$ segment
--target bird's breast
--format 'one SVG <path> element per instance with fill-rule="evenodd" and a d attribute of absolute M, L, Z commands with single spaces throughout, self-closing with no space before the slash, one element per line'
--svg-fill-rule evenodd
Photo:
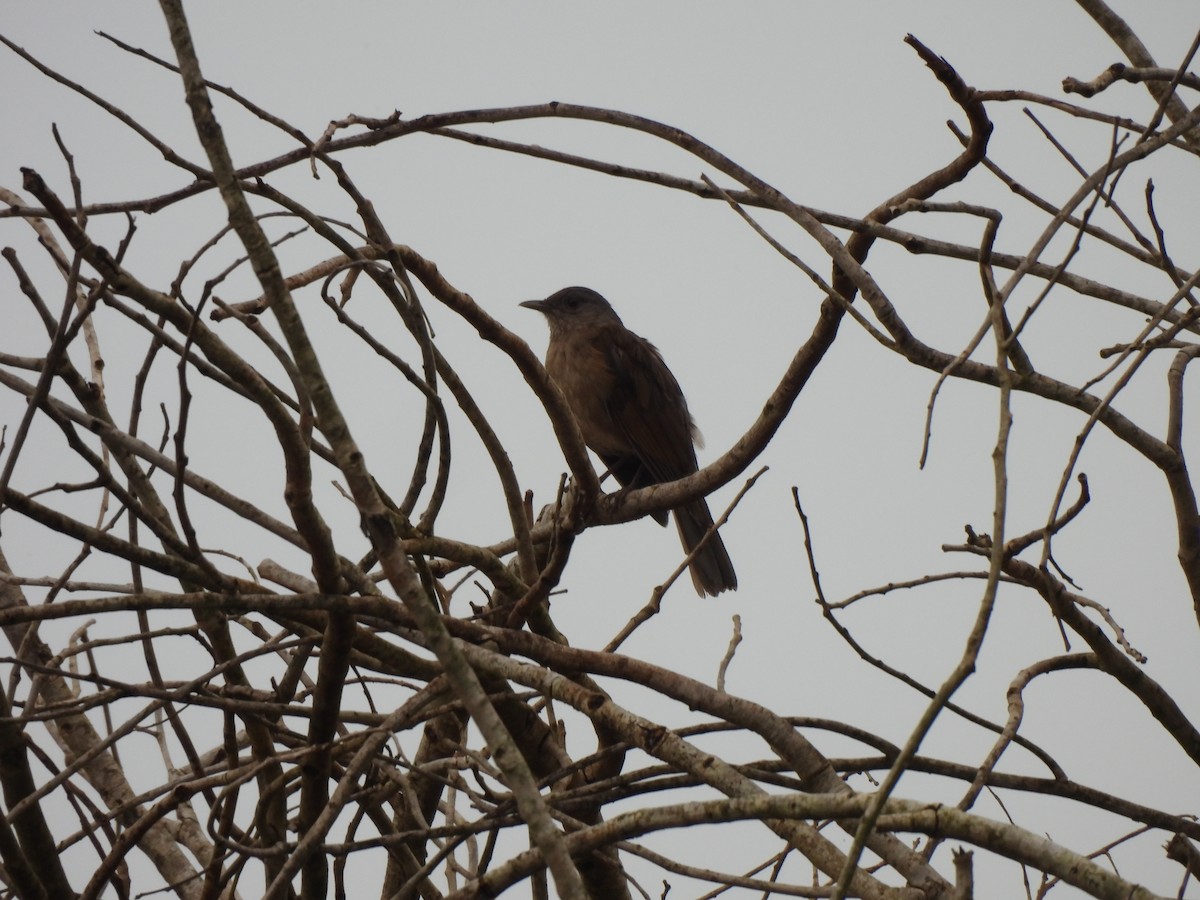
<path fill-rule="evenodd" d="M 615 377 L 603 355 L 589 343 L 569 341 L 552 341 L 548 348 L 545 365 L 547 372 L 564 396 L 579 427 L 586 445 L 600 456 L 623 454 L 627 449 L 625 440 L 616 430 L 612 417 L 610 403 L 615 385 Z"/>

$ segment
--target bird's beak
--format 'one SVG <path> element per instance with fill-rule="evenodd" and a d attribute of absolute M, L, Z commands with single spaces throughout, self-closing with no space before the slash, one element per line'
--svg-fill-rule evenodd
<path fill-rule="evenodd" d="M 546 301 L 544 300 L 527 300 L 529 301 L 524 301 L 519 304 L 521 307 L 532 309 L 544 313 Z"/>

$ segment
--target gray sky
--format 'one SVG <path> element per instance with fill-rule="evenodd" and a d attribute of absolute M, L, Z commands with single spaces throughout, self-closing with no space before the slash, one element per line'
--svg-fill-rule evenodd
<path fill-rule="evenodd" d="M 204 72 L 314 136 L 333 118 L 568 101 L 635 112 L 689 130 L 803 204 L 858 216 L 957 153 L 944 121 L 963 117 L 902 38 L 912 32 L 978 88 L 1018 88 L 1060 97 L 1062 77 L 1092 78 L 1121 56 L 1081 9 L 1068 1 L 960 2 L 689 4 L 190 4 L 188 11 Z M 624 649 L 712 682 L 736 612 L 744 635 L 727 687 L 786 713 L 851 720 L 901 744 L 925 703 L 857 661 L 819 615 L 789 489 L 797 485 L 811 521 L 828 598 L 935 570 L 976 569 L 979 562 L 940 551 L 961 540 L 963 523 L 990 531 L 996 396 L 974 385 L 948 384 L 938 405 L 929 465 L 917 469 L 932 373 L 902 364 L 850 322 L 761 461 L 771 467 L 723 532 L 742 583 L 738 594 L 698 603 L 685 582 Z M 420 134 L 341 158 L 396 237 L 437 262 L 443 275 L 541 351 L 546 338 L 543 320 L 516 304 L 572 283 L 604 292 L 631 328 L 661 347 L 708 441 L 701 463 L 722 454 L 748 426 L 817 314 L 820 293 L 724 206 L 660 189 Z M 1196 719 L 1196 624 L 1175 559 L 1168 498 L 1160 479 L 1107 433 L 1097 433 L 1082 459 L 1095 497 L 1083 520 L 1056 543 L 1056 560 L 1123 624 L 1154 675 Z M 120 107 L 194 161 L 202 161 L 177 78 L 97 37 L 97 30 L 169 58 L 170 46 L 155 3 L 4 5 L 0 33 Z M 1200 779 L 1144 712 L 1098 675 L 1080 672 L 1031 689 L 1023 733 L 1043 743 L 1079 781 L 1179 812 L 1197 812 Z M 33 166 L 63 194 L 69 189 L 49 125 L 57 123 L 92 203 L 152 195 L 191 181 L 134 135 L 6 50 L 0 51 L 0 105 L 7 135 L 0 143 L 0 185 L 20 191 L 19 166 Z M 675 534 L 646 521 L 583 535 L 554 614 L 575 645 L 601 648 L 679 561 Z M 539 406 L 507 361 L 430 300 L 438 340 L 506 441 L 523 485 L 550 503 L 563 465 Z M 867 649 L 930 685 L 947 676 L 976 611 L 979 583 L 967 582 L 874 600 L 844 616 Z M 386 370 L 335 332 L 314 291 L 299 300 L 328 351 L 326 362 L 366 453 L 392 493 L 403 492 L 411 466 L 416 396 L 393 390 Z M 983 318 L 975 266 L 921 261 L 880 245 L 868 267 L 928 342 L 957 353 Z M 193 468 L 223 478 L 284 517 L 280 468 L 248 413 L 201 392 L 191 428 Z M 1019 668 L 1064 651 L 1049 612 L 1028 594 L 1003 592 L 978 672 L 957 699 L 993 721 L 1005 717 L 1004 687 Z M 1041 525 L 1082 420 L 1023 396 L 1015 404 L 1010 532 Z M 1075 381 L 1101 370 L 1096 348 L 1132 338 L 1143 320 L 1059 290 L 1047 304 L 1026 344 L 1041 369 Z M 696 160 L 640 135 L 573 121 L 536 121 L 474 130 L 696 179 L 707 170 Z M 139 220 L 128 264 L 159 288 L 222 221 L 211 195 Z M 453 488 L 440 528 L 456 537 L 487 542 L 503 536 L 502 499 L 484 454 L 461 418 L 456 419 Z M 994 106 L 993 156 L 1021 181 L 1061 203 L 1079 183 L 1017 105 Z M 1144 178 L 1153 173 L 1180 266 L 1195 266 L 1196 192 L 1179 155 L 1125 180 L 1124 203 L 1138 213 Z M 1193 2 L 1114 3 L 1163 66 L 1178 64 L 1200 24 Z M 1125 822 L 1078 823 L 1067 808 L 1020 799 L 1008 810 L 1020 824 L 1086 853 L 1124 831 Z M 1045 224 L 982 171 L 947 196 L 1005 208 L 998 249 L 1022 254 Z M 240 165 L 290 150 L 290 139 L 223 101 L 216 110 Z M 354 219 L 332 179 L 298 167 L 271 180 L 326 215 Z M 0 350 L 40 354 L 42 333 L 7 274 Z M 124 392 L 144 349 L 115 321 L 101 324 L 110 390 Z M 1157 430 L 1165 419 L 1164 362 L 1141 375 L 1119 408 Z M 1150 838 L 1120 857 L 1122 875 L 1173 893 L 1178 875 Z M 944 716 L 925 751 L 978 763 L 991 739 Z M 1078 269 L 1165 300 L 1171 287 L 1099 252 Z M 1107 134 L 1040 110 L 1089 170 L 1103 163 Z M 209 543 L 302 566 L 284 547 L 237 545 L 238 525 L 202 509 Z M 350 507 L 336 497 L 327 472 L 318 488 L 348 556 L 365 548 Z M 15 566 L 45 567 L 40 535 L 5 518 L 4 546 Z M 907 217 L 901 226 L 969 244 L 979 241 L 978 221 Z M 1153 107 L 1141 87 L 1124 85 L 1092 103 L 1146 121 Z M 761 222 L 825 276 L 829 268 L 808 238 L 775 215 Z M 17 245 L 31 270 L 47 272 L 22 223 L 0 219 L 0 242 Z M 331 254 L 305 237 L 280 250 L 289 274 Z M 400 325 L 364 297 L 351 310 L 405 349 Z M 897 794 L 957 801 L 963 787 L 909 777 Z M 1015 866 L 1002 865 L 978 886 L 981 897 L 1011 896 L 1021 886 Z M 250 299 L 257 292 L 244 271 L 218 291 L 224 300 Z M 626 700 L 667 721 L 680 714 L 621 687 Z M 26 488 L 50 479 L 29 457 L 17 470 Z M 126 224 L 114 217 L 92 226 L 115 245 Z M 0 394 L 0 422 L 17 422 L 23 406 Z M 1038 771 L 1026 755 L 1010 750 L 1011 771 Z M 153 400 L 171 403 L 175 384 L 164 375 Z M 228 240 L 205 278 L 236 255 Z M 736 482 L 710 499 L 715 511 L 736 494 Z M 1005 814 L 987 799 L 975 811 L 1001 819 Z M 1028 304 L 1041 284 L 1028 283 L 1015 299 Z M 851 745 L 816 737 L 831 756 Z M 280 219 L 267 226 L 277 236 L 293 226 Z M 227 323 L 231 343 L 253 346 Z"/>

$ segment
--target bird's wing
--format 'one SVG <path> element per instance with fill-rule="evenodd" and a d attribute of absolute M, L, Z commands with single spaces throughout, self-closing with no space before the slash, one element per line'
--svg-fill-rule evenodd
<path fill-rule="evenodd" d="M 671 481 L 697 471 L 694 443 L 695 428 L 679 385 L 654 346 L 618 324 L 593 345 L 603 350 L 612 377 L 612 386 L 606 401 L 610 417 L 617 430 L 623 434 L 654 482 Z"/>

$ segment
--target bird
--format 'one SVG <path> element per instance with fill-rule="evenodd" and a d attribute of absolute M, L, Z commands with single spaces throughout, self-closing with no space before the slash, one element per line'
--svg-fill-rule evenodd
<path fill-rule="evenodd" d="M 679 384 L 654 345 L 626 328 L 618 314 L 598 291 L 575 285 L 558 291 L 544 299 L 524 301 L 520 306 L 541 312 L 548 320 L 549 338 L 544 369 L 562 394 L 577 423 L 586 445 L 595 453 L 624 489 L 639 488 L 683 478 L 699 470 L 695 446 L 703 442 Z M 720 534 L 714 530 L 690 564 L 691 578 L 699 596 L 712 596 L 737 587 L 736 573 Z M 683 548 L 689 554 L 713 528 L 713 518 L 704 498 L 698 498 L 672 510 Z M 667 525 L 667 512 L 653 515 L 661 525 Z"/>

